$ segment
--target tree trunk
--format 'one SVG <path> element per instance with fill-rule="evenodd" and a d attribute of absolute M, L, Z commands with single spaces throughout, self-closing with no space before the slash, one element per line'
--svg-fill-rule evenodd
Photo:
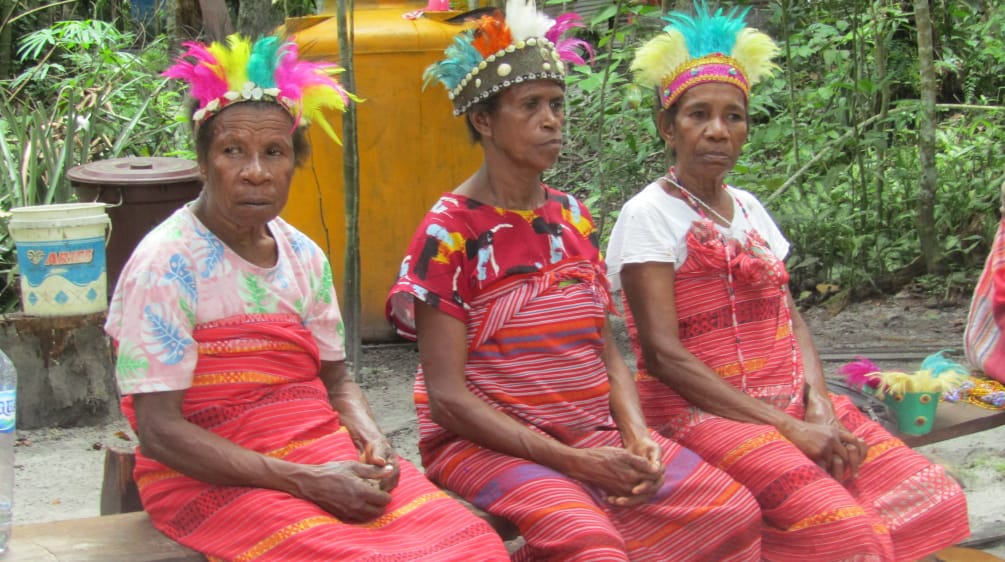
<path fill-rule="evenodd" d="M 355 104 L 349 104 L 343 116 L 342 140 L 343 144 L 343 180 L 346 226 L 347 230 L 344 253 L 344 281 L 342 297 L 347 357 L 352 367 L 353 378 L 359 382 L 361 370 L 361 348 L 360 325 L 362 320 L 361 303 L 359 240 L 359 160 L 357 136 L 357 113 Z M 345 70 L 340 76 L 343 86 L 351 92 L 355 92 L 354 66 L 353 55 L 354 31 L 353 18 L 354 0 L 337 0 L 337 21 L 340 64 Z"/>
<path fill-rule="evenodd" d="M 172 35 L 179 45 L 182 41 L 192 40 L 221 41 L 234 32 L 234 27 L 225 0 L 169 0 L 169 4 L 174 3 L 174 16 L 173 23 L 174 27 Z"/>
<path fill-rule="evenodd" d="M 887 25 L 896 26 L 886 15 L 885 9 L 877 11 L 875 2 L 872 6 L 872 19 L 875 25 L 874 39 L 875 45 L 874 55 L 876 80 L 880 86 L 880 95 L 878 101 L 878 108 L 874 111 L 881 116 L 879 124 L 877 128 L 886 132 L 890 128 L 885 119 L 888 115 L 891 97 L 891 90 L 890 81 L 887 75 L 888 52 L 887 43 L 893 35 L 893 31 L 887 32 Z M 885 176 L 888 166 L 886 144 L 876 146 L 876 156 L 877 168 L 874 174 L 874 180 L 873 187 L 876 199 L 877 211 L 876 215 L 880 224 L 889 224 L 889 217 L 886 217 L 885 200 Z"/>
<path fill-rule="evenodd" d="M 848 104 L 848 120 L 854 133 L 852 139 L 852 150 L 855 166 L 859 170 L 852 186 L 852 201 L 858 200 L 858 209 L 867 209 L 869 205 L 869 198 L 867 178 L 870 174 L 866 167 L 863 152 L 863 129 L 860 125 L 861 115 L 866 112 L 860 109 L 863 104 L 864 98 L 860 86 L 866 73 L 864 69 L 864 39 L 861 33 L 860 23 L 863 15 L 859 12 L 859 5 L 855 3 L 851 19 L 852 25 L 851 34 L 853 39 L 851 53 L 852 65 L 850 78 L 855 87 L 847 96 Z M 859 231 L 865 231 L 867 219 L 863 213 L 857 219 Z"/>
<path fill-rule="evenodd" d="M 207 39 L 213 41 L 222 41 L 227 36 L 233 33 L 234 29 L 225 0 L 199 0 L 199 3 L 202 15 L 202 27 Z M 241 2 L 242 10 L 245 2 Z"/>
<path fill-rule="evenodd" d="M 275 28 L 282 23 L 282 15 L 274 6 L 270 0 L 241 0 L 237 20 L 237 29 L 240 33 L 254 38 L 272 33 Z"/>
<path fill-rule="evenodd" d="M 918 34 L 921 109 L 918 124 L 919 136 L 918 145 L 921 173 L 919 187 L 917 220 L 921 247 L 927 272 L 935 275 L 941 271 L 941 254 L 934 226 L 934 215 L 938 173 L 935 160 L 936 94 L 937 87 L 934 63 L 931 14 L 928 0 L 913 0 Z"/>
<path fill-rule="evenodd" d="M 785 67 L 789 77 L 786 81 L 788 86 L 789 102 L 789 107 L 792 123 L 792 151 L 794 159 L 794 169 L 801 168 L 800 140 L 799 135 L 799 107 L 797 101 L 793 68 L 792 64 L 791 43 L 789 39 L 791 22 L 790 23 L 791 0 L 782 0 L 780 7 L 782 11 L 783 41 L 785 56 Z M 797 186 L 800 194 L 804 194 L 801 182 Z"/>
<path fill-rule="evenodd" d="M 12 25 L 5 25 L 12 15 L 15 7 L 14 0 L 0 0 L 0 18 L 3 18 L 0 23 L 4 24 L 0 30 L 0 80 L 11 78 L 13 71 L 13 63 L 14 47 L 12 37 Z"/>

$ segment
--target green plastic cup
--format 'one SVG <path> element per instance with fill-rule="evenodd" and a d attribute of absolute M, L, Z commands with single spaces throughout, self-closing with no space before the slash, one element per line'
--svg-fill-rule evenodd
<path fill-rule="evenodd" d="M 884 401 L 893 411 L 897 418 L 898 430 L 902 433 L 913 435 L 923 435 L 931 431 L 940 396 L 939 392 L 908 392 L 901 395 L 888 394 L 884 396 Z"/>

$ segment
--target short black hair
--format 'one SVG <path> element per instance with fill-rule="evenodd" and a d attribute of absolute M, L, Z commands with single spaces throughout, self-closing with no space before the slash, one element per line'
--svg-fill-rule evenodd
<path fill-rule="evenodd" d="M 496 93 L 485 99 L 470 106 L 464 116 L 469 136 L 472 143 L 481 143 L 481 135 L 470 121 L 470 117 L 473 112 L 483 112 L 491 114 L 496 113 L 500 105 L 500 93 Z"/>
<path fill-rule="evenodd" d="M 188 113 L 193 130 L 197 159 L 204 162 L 208 156 L 208 151 L 213 139 L 211 123 L 220 113 L 227 110 L 230 106 L 211 115 L 204 121 L 197 125 L 192 117 L 198 109 L 198 102 L 194 99 L 190 101 Z M 303 123 L 293 129 L 292 136 L 294 155 L 294 164 L 298 169 L 306 162 L 311 152 L 311 144 L 307 137 L 306 127 Z M 263 101 L 254 101 L 240 102 L 244 104 L 252 104 L 257 107 L 280 106 L 274 102 L 261 100 Z"/>

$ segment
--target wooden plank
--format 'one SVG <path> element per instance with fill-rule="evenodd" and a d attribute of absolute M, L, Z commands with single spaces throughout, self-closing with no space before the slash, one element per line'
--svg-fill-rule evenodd
<path fill-rule="evenodd" d="M 970 548 L 958 547 L 950 547 L 937 552 L 933 554 L 934 559 L 943 562 L 1001 562 L 1002 559 L 992 554 Z"/>
<path fill-rule="evenodd" d="M 145 512 L 133 513 L 14 526 L 8 549 L 3 558 L 4 562 L 200 562 L 205 560 L 202 555 L 171 540 L 154 528 Z"/>
<path fill-rule="evenodd" d="M 907 346 L 892 348 L 888 346 L 871 348 L 865 347 L 850 349 L 831 348 L 819 350 L 821 361 L 825 363 L 841 363 L 853 361 L 859 356 L 864 356 L 883 367 L 885 361 L 894 361 L 909 360 L 917 363 L 916 368 L 920 366 L 921 361 L 936 351 L 947 350 L 950 356 L 962 356 L 962 350 L 951 347 L 935 347 L 929 346 L 912 348 Z"/>
<path fill-rule="evenodd" d="M 1005 410 L 991 410 L 964 403 L 940 402 L 937 408 L 932 431 L 924 435 L 900 435 L 901 439 L 909 446 L 913 447 L 925 445 L 966 435 L 1005 425 Z"/>

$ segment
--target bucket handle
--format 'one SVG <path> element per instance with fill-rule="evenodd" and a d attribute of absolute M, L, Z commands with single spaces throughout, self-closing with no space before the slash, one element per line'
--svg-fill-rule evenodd
<path fill-rule="evenodd" d="M 120 185 L 117 189 L 119 197 L 118 203 L 112 204 L 105 203 L 106 208 L 114 208 L 118 207 L 122 205 L 124 201 L 124 193 Z M 101 186 L 97 194 L 91 202 L 93 203 L 97 203 L 101 197 L 106 186 Z M 109 231 L 111 227 L 109 224 Z"/>
<path fill-rule="evenodd" d="M 119 196 L 119 201 L 114 204 L 109 204 L 105 203 L 105 208 L 115 208 L 121 206 L 124 201 L 124 193 L 120 185 L 117 189 Z M 105 245 L 107 247 L 111 238 L 113 226 L 109 216 L 107 223 L 107 227 Z M 106 186 L 101 186 L 97 194 L 91 202 L 94 203 L 98 202 Z"/>

